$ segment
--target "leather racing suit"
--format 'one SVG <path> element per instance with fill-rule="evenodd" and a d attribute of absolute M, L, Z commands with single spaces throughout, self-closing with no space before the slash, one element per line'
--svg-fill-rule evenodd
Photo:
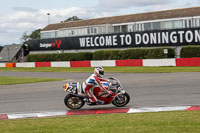
<path fill-rule="evenodd" d="M 101 81 L 108 81 L 102 78 L 100 78 L 94 74 L 93 74 L 84 82 L 83 83 L 83 91 L 88 95 L 91 100 L 91 102 L 97 102 L 98 100 L 95 96 L 93 92 L 94 92 L 93 90 L 95 86 L 96 85 L 97 85 L 103 90 L 107 93 L 110 94 L 112 94 L 111 91 L 106 90 L 101 84 Z"/>

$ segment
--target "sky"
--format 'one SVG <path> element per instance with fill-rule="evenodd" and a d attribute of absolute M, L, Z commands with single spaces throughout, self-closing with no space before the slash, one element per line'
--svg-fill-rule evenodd
<path fill-rule="evenodd" d="M 77 16 L 82 19 L 100 18 L 101 17 L 115 16 L 131 14 L 147 12 L 164 10 L 200 6 L 200 0 L 57 0 L 53 1 L 47 0 L 0 0 L 1 5 L 0 12 L 0 46 L 16 43 L 14 44 L 19 44 L 22 42 L 21 38 L 25 32 L 28 34 L 37 29 L 42 29 L 48 25 L 48 18 L 47 13 L 50 13 L 50 24 L 58 23 L 72 16 Z"/>

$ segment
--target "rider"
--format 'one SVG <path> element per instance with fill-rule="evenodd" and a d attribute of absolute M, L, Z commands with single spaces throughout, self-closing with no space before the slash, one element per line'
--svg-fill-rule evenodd
<path fill-rule="evenodd" d="M 103 80 L 104 70 L 102 67 L 96 67 L 94 70 L 94 74 L 93 74 L 84 82 L 83 83 L 83 91 L 88 95 L 90 99 L 88 100 L 92 103 L 101 104 L 105 103 L 104 102 L 97 99 L 93 93 L 94 86 L 97 84 L 99 87 L 107 93 L 110 94 L 112 94 L 112 92 L 107 90 L 102 86 L 100 82 L 103 81 L 108 81 L 104 79 Z"/>

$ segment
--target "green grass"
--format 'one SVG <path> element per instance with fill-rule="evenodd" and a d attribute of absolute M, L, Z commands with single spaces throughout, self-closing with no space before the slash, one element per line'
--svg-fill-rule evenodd
<path fill-rule="evenodd" d="M 180 111 L 178 112 L 166 112 L 148 113 L 126 114 L 112 114 L 100 115 L 78 116 L 72 116 L 53 118 L 46 118 L 28 119 L 6 120 L 0 120 L 0 133 L 200 133 L 200 120 L 198 116 L 200 116 L 200 111 Z"/>
<path fill-rule="evenodd" d="M 106 73 L 107 72 L 114 72 L 131 73 L 163 73 L 180 72 L 200 72 L 200 67 L 104 67 Z M 34 72 L 93 72 L 94 68 L 90 67 L 76 68 L 62 68 L 44 67 L 38 67 L 36 68 L 0 68 L 0 71 L 17 71 Z"/>
<path fill-rule="evenodd" d="M 39 78 L 25 77 L 14 77 L 0 76 L 0 85 L 6 85 L 21 84 L 30 83 L 43 82 L 58 81 L 63 80 L 65 79 L 51 78 Z"/>

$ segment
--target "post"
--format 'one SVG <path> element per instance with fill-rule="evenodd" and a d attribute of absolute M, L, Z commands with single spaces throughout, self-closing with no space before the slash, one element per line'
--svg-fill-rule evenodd
<path fill-rule="evenodd" d="M 48 24 L 50 24 L 50 13 L 47 13 L 48 19 Z"/>
<path fill-rule="evenodd" d="M 165 58 L 167 58 L 168 50 L 169 49 L 164 49 L 163 51 L 165 55 Z"/>

